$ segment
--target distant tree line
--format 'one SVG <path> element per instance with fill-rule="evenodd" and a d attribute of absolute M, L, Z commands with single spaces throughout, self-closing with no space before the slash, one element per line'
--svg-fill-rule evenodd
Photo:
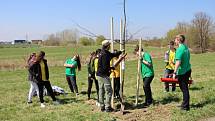
<path fill-rule="evenodd" d="M 203 12 L 199 12 L 195 14 L 193 19 L 189 22 L 178 22 L 175 28 L 172 29 L 167 32 L 166 37 L 159 38 L 155 37 L 151 39 L 144 40 L 143 44 L 145 45 L 143 46 L 151 46 L 162 47 L 166 46 L 169 41 L 174 40 L 175 36 L 178 34 L 183 34 L 186 36 L 187 44 L 192 50 L 195 53 L 203 53 L 209 51 L 215 51 L 215 24 L 213 20 L 210 16 Z M 63 30 L 63 31 L 48 35 L 46 39 L 43 44 L 45 45 L 54 46 L 64 46 L 71 45 L 80 44 L 84 46 L 91 45 L 100 45 L 102 41 L 106 39 L 103 35 L 98 36 L 94 37 L 90 37 L 82 36 L 80 37 L 79 33 L 81 33 L 76 29 L 69 29 L 67 30 Z M 133 41 L 129 40 L 128 42 L 130 43 L 134 43 L 135 41 L 134 39 Z"/>
<path fill-rule="evenodd" d="M 98 36 L 94 38 L 82 36 L 81 38 L 79 35 L 79 31 L 76 29 L 67 29 L 60 32 L 56 32 L 58 33 L 48 35 L 43 43 L 44 45 L 49 46 L 62 46 L 73 45 L 80 44 L 84 46 L 90 45 L 101 44 L 102 41 L 106 39 L 105 38 L 103 35 Z"/>

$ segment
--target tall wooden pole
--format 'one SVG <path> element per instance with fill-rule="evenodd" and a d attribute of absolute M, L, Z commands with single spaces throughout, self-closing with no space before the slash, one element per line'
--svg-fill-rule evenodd
<path fill-rule="evenodd" d="M 114 50 L 114 30 L 113 21 L 113 17 L 111 17 L 111 50 L 112 54 Z M 114 77 L 112 77 L 111 81 L 112 79 L 111 83 L 112 81 L 111 85 L 112 83 L 112 88 L 113 89 L 112 93 L 113 91 L 111 101 L 111 105 L 114 109 Z M 113 66 L 113 60 L 110 61 L 112 61 L 112 65 L 110 66 Z"/>
<path fill-rule="evenodd" d="M 141 43 L 142 39 L 140 37 L 139 44 L 139 50 L 138 54 L 139 52 L 138 59 L 138 63 L 137 67 L 138 65 L 137 70 L 137 79 L 136 92 L 136 100 L 135 105 L 137 106 L 138 105 L 139 91 L 140 75 L 140 71 L 141 61 L 141 54 L 142 44 Z"/>
<path fill-rule="evenodd" d="M 123 30 L 122 34 L 123 32 L 122 44 L 121 42 L 122 46 L 121 50 L 124 50 L 123 54 L 125 54 L 125 48 L 126 34 L 126 13 L 125 4 L 125 0 L 124 1 L 123 8 L 125 9 L 123 10 L 124 16 L 124 23 Z M 124 102 L 124 98 L 123 95 L 124 89 L 123 90 L 124 86 L 125 71 L 125 60 L 124 58 L 121 64 L 122 64 L 122 76 L 121 74 L 122 82 L 121 90 L 122 92 L 121 93 L 122 97 L 121 97 Z"/>
<path fill-rule="evenodd" d="M 120 62 L 120 97 L 123 98 L 123 93 L 122 89 L 123 89 L 122 85 L 123 79 L 123 73 L 124 67 L 122 66 L 124 66 L 122 62 Z M 123 44 L 122 46 L 123 40 L 123 22 L 121 18 L 120 20 L 120 50 L 122 50 L 123 46 L 122 48 Z"/>
<path fill-rule="evenodd" d="M 121 109 L 121 113 L 124 114 L 124 110 L 125 106 L 123 102 L 124 102 L 123 93 L 124 79 L 124 73 L 125 67 L 124 58 L 122 62 L 120 62 L 120 99 Z M 121 18 L 120 20 L 120 50 L 123 50 L 123 44 L 122 46 L 123 40 L 123 22 Z"/>

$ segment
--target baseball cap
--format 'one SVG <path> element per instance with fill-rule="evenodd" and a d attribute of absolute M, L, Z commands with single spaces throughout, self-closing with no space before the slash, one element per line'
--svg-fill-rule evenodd
<path fill-rule="evenodd" d="M 102 41 L 102 46 L 107 46 L 111 44 L 110 40 L 106 40 Z"/>

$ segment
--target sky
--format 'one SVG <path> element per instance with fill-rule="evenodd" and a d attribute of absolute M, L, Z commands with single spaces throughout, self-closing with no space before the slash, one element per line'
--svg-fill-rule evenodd
<path fill-rule="evenodd" d="M 80 29 L 77 25 L 78 24 L 85 28 L 86 28 L 96 35 L 103 35 L 107 38 L 110 38 L 110 21 L 112 16 L 114 20 L 114 37 L 119 38 L 119 31 L 120 18 L 123 18 L 123 0 L 1 0 L 0 5 L 0 41 L 12 41 L 16 39 L 26 39 L 26 34 L 29 40 L 34 39 L 45 39 L 46 36 L 50 34 L 62 31 L 66 29 L 79 29 L 79 31 L 86 33 L 86 32 Z M 142 31 L 141 31 L 133 37 L 137 38 L 141 37 L 143 38 L 154 37 L 164 37 L 168 31 L 176 26 L 178 22 L 190 22 L 194 18 L 194 14 L 198 12 L 205 12 L 215 20 L 215 0 L 126 0 L 127 25 L 128 33 L 132 34 L 142 28 Z"/>

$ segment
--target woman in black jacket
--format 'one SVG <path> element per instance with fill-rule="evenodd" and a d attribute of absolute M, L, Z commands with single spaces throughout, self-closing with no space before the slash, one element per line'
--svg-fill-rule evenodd
<path fill-rule="evenodd" d="M 40 52 L 37 56 L 37 58 L 36 62 L 33 67 L 34 73 L 34 75 L 37 81 L 38 81 L 39 93 L 40 103 L 41 101 L 41 107 L 45 107 L 44 102 L 43 95 L 44 87 L 45 85 L 45 89 L 46 87 L 48 93 L 49 93 L 51 97 L 54 102 L 54 104 L 59 104 L 59 103 L 56 99 L 52 89 L 51 84 L 49 80 L 49 72 L 48 68 L 47 61 L 48 60 L 44 59 L 45 55 L 45 52 L 41 51 Z"/>

